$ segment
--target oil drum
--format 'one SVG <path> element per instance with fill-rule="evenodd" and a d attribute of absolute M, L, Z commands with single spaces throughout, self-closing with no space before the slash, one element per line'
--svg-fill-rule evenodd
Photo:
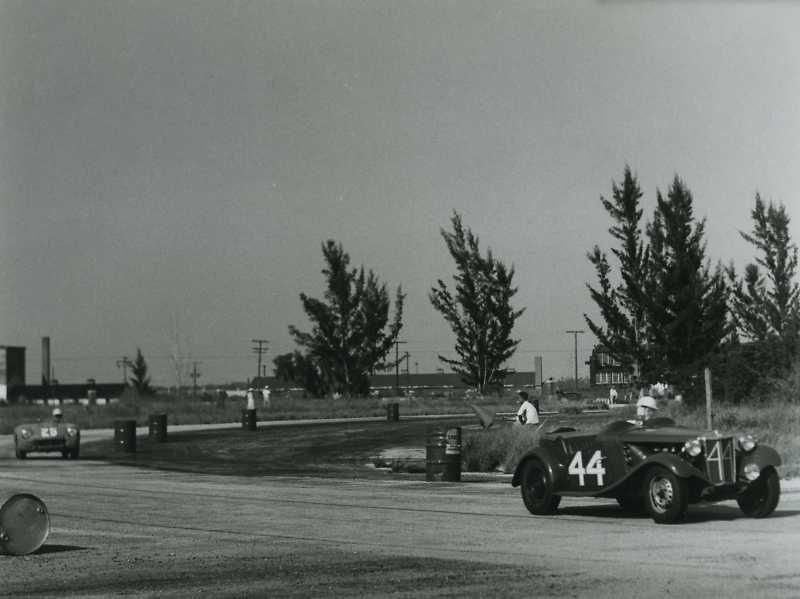
<path fill-rule="evenodd" d="M 23 493 L 13 495 L 0 506 L 0 554 L 17 555 L 26 555 L 34 552 L 44 544 L 50 532 L 50 523 L 49 514 L 43 501 L 32 494 Z"/>
<path fill-rule="evenodd" d="M 399 403 L 393 402 L 388 404 L 387 405 L 387 421 L 391 422 L 395 422 L 399 421 Z"/>
<path fill-rule="evenodd" d="M 114 445 L 116 450 L 129 453 L 136 453 L 136 420 L 118 420 L 114 422 Z"/>
<path fill-rule="evenodd" d="M 439 429 L 429 432 L 426 448 L 426 481 L 440 481 L 459 482 L 461 478 L 461 427 L 453 427 L 445 430 Z"/>
<path fill-rule="evenodd" d="M 157 442 L 162 442 L 166 441 L 167 435 L 167 414 L 151 414 L 149 417 L 149 438 Z"/>
<path fill-rule="evenodd" d="M 257 430 L 257 411 L 254 409 L 242 409 L 242 427 L 244 430 L 255 431 Z"/>

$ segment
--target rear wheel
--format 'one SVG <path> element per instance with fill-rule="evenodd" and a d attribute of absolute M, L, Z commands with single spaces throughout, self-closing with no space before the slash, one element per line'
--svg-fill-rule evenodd
<path fill-rule="evenodd" d="M 666 468 L 659 466 L 655 466 L 646 474 L 644 481 L 644 503 L 647 511 L 656 523 L 663 524 L 672 524 L 682 520 L 686 513 L 688 505 L 688 486 L 686 481 L 676 475 Z"/>
<path fill-rule="evenodd" d="M 780 485 L 779 478 L 775 469 L 771 467 L 767 467 L 761 474 L 748 488 L 744 493 L 737 497 L 737 503 L 744 514 L 750 517 L 759 518 L 763 518 L 769 516 L 776 508 L 778 504 L 780 496 Z"/>
<path fill-rule="evenodd" d="M 525 464 L 521 480 L 521 492 L 524 503 L 529 512 L 536 515 L 549 515 L 555 513 L 562 497 L 553 493 L 553 483 L 543 462 L 537 458 L 533 458 Z"/>

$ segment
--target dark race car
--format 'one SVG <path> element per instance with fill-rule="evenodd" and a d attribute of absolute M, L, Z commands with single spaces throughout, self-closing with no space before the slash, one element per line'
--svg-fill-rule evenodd
<path fill-rule="evenodd" d="M 776 467 L 782 463 L 775 449 L 757 443 L 751 435 L 722 435 L 715 431 L 694 430 L 678 426 L 669 418 L 656 418 L 643 423 L 615 421 L 596 433 L 579 432 L 571 428 L 561 428 L 542 435 L 538 446 L 524 456 L 518 465 L 512 479 L 513 486 L 520 486 L 525 507 L 535 515 L 555 514 L 562 496 L 615 498 L 624 509 L 637 512 L 645 511 L 658 523 L 673 523 L 681 521 L 691 503 L 735 499 L 745 515 L 758 518 L 769 516 L 779 504 L 780 482 Z"/>
<path fill-rule="evenodd" d="M 14 430 L 15 456 L 20 459 L 26 458 L 27 454 L 33 452 L 60 452 L 64 458 L 79 458 L 80 430 L 76 424 L 63 422 L 58 417 L 45 422 L 41 422 L 17 425 Z"/>

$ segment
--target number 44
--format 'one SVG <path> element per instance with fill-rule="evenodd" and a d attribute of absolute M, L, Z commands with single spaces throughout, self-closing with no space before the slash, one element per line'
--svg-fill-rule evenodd
<path fill-rule="evenodd" d="M 597 486 L 603 486 L 604 482 L 603 476 L 605 475 L 606 471 L 602 466 L 603 457 L 600 450 L 596 450 L 587 464 L 584 468 L 582 455 L 581 451 L 576 452 L 569 466 L 568 471 L 570 475 L 577 475 L 579 486 L 585 486 L 585 475 L 596 475 L 597 479 Z"/>

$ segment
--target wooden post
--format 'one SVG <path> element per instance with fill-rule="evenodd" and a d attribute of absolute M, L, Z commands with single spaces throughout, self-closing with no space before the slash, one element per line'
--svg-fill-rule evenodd
<path fill-rule="evenodd" d="M 712 430 L 712 393 L 711 372 L 709 368 L 704 368 L 706 404 L 706 427 L 708 430 Z"/>

